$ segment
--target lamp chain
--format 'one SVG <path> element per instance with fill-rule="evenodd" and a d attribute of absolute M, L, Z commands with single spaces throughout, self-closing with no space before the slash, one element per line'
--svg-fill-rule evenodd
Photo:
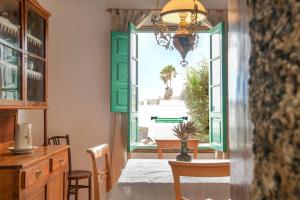
<path fill-rule="evenodd" d="M 158 11 L 159 2 L 161 1 L 157 0 L 156 7 L 156 13 L 152 16 L 151 20 L 154 25 L 155 35 L 157 43 L 167 49 L 172 50 L 174 49 L 171 45 L 172 36 L 171 35 L 169 32 L 168 27 L 163 21 Z"/>

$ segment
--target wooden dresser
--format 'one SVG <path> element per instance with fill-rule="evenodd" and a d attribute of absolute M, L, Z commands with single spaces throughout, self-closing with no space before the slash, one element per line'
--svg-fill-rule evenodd
<path fill-rule="evenodd" d="M 0 151 L 0 200 L 67 200 L 67 183 L 68 161 L 68 146 L 64 145 L 62 146 L 41 146 L 34 150 L 31 154 L 17 155 L 13 155 L 7 150 Z"/>
<path fill-rule="evenodd" d="M 0 68 L 2 73 L 0 75 L 0 200 L 67 200 L 67 194 L 68 150 L 69 146 L 47 146 L 47 120 L 48 98 L 48 46 L 49 18 L 51 14 L 39 4 L 38 0 L 1 0 L 0 23 Z M 44 146 L 36 148 L 33 153 L 24 155 L 13 155 L 7 149 L 8 146 L 14 146 L 15 132 L 17 124 L 23 122 L 18 120 L 18 109 L 44 109 Z"/>

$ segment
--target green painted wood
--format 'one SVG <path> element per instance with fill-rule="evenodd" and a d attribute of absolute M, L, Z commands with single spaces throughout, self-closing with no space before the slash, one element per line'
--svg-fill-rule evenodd
<path fill-rule="evenodd" d="M 209 31 L 210 35 L 210 57 L 209 80 L 209 122 L 210 128 L 209 130 L 211 147 L 217 150 L 225 152 L 227 151 L 227 56 L 226 47 L 225 24 L 221 23 L 214 27 Z"/>
<path fill-rule="evenodd" d="M 124 32 L 111 32 L 111 97 L 110 108 L 111 112 L 127 112 L 128 108 L 128 33 Z"/>
<path fill-rule="evenodd" d="M 130 153 L 136 146 L 138 137 L 138 36 L 136 27 L 133 24 L 129 23 L 128 31 L 129 39 L 129 50 L 128 73 L 129 71 L 128 78 L 128 112 L 128 143 L 127 148 Z"/>
<path fill-rule="evenodd" d="M 156 118 L 155 121 L 155 123 L 180 123 L 184 121 L 184 118 Z"/>

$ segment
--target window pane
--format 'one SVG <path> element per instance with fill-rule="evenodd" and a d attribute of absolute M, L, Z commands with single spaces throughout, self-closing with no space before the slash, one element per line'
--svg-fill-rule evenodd
<path fill-rule="evenodd" d="M 42 57 L 45 57 L 45 19 L 32 10 L 29 10 L 27 13 L 28 18 L 27 25 L 27 48 L 28 52 L 35 54 Z"/>
<path fill-rule="evenodd" d="M 19 9 L 20 11 L 20 5 L 18 0 L 1 0 L 0 5 L 0 41 L 4 41 L 17 47 L 20 47 L 20 37 L 21 33 L 20 20 L 20 15 Z"/>
<path fill-rule="evenodd" d="M 212 62 L 212 85 L 220 84 L 221 82 L 221 63 L 219 58 L 213 61 Z"/>
<path fill-rule="evenodd" d="M 213 112 L 220 112 L 221 110 L 221 92 L 220 88 L 222 87 L 219 86 L 217 87 L 213 87 L 212 90 L 212 98 L 211 96 L 212 100 L 211 98 L 212 102 L 212 108 L 211 108 Z"/>
<path fill-rule="evenodd" d="M 132 112 L 137 112 L 137 87 L 132 87 L 132 97 L 131 104 L 132 102 L 131 108 Z"/>
<path fill-rule="evenodd" d="M 131 119 L 131 131 L 130 135 L 131 145 L 136 145 L 137 138 L 138 122 L 138 118 L 134 117 Z"/>
<path fill-rule="evenodd" d="M 21 88 L 21 57 L 20 53 L 10 48 L 0 44 L 0 85 L 1 91 L 0 96 L 1 99 L 20 100 Z"/>
<path fill-rule="evenodd" d="M 42 61 L 29 57 L 27 63 L 27 97 L 29 101 L 33 101 L 42 102 L 44 101 L 44 85 L 45 79 L 44 81 L 45 73 L 45 63 Z"/>
<path fill-rule="evenodd" d="M 212 59 L 217 57 L 220 56 L 221 46 L 221 40 L 220 33 L 216 33 L 212 35 L 212 57 L 211 57 Z"/>
<path fill-rule="evenodd" d="M 212 130 L 213 142 L 216 143 L 221 143 L 222 140 L 221 139 L 222 134 L 221 125 L 221 120 L 216 118 L 213 118 L 211 119 L 212 123 Z"/>
<path fill-rule="evenodd" d="M 131 59 L 131 80 L 133 85 L 137 85 L 137 61 L 135 59 Z"/>
<path fill-rule="evenodd" d="M 131 56 L 135 58 L 137 58 L 137 43 L 138 37 L 136 33 L 131 33 Z"/>

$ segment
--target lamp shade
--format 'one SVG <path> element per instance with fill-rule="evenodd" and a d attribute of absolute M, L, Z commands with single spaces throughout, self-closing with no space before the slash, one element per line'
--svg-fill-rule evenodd
<path fill-rule="evenodd" d="M 179 24 L 180 20 L 180 14 L 183 13 L 187 15 L 186 20 L 187 23 L 190 23 L 191 21 L 192 12 L 195 12 L 195 3 L 198 7 L 197 11 L 198 15 L 197 21 L 200 21 L 206 19 L 207 13 L 207 12 L 204 6 L 197 0 L 170 0 L 163 8 L 161 14 L 162 18 L 165 23 L 174 24 Z"/>

